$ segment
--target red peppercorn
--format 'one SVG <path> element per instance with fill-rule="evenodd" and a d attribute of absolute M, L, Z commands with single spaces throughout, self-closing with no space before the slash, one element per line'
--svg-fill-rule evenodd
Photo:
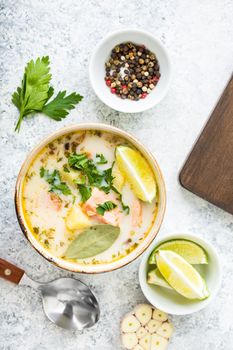
<path fill-rule="evenodd" d="M 110 80 L 106 80 L 106 85 L 109 86 L 111 85 L 111 81 Z"/>
<path fill-rule="evenodd" d="M 116 88 L 111 88 L 111 93 L 114 93 L 112 94 L 116 93 Z"/>
<path fill-rule="evenodd" d="M 126 89 L 128 87 L 126 85 L 122 85 L 122 89 Z"/>
<path fill-rule="evenodd" d="M 147 97 L 148 94 L 145 92 L 141 94 L 141 99 L 145 99 L 143 98 Z"/>

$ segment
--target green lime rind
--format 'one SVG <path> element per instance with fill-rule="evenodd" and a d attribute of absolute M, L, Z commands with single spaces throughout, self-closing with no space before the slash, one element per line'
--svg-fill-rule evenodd
<path fill-rule="evenodd" d="M 149 258 L 148 263 L 156 265 L 156 252 L 159 250 L 169 250 L 174 252 L 178 254 L 184 258 L 187 262 L 193 265 L 200 264 L 208 264 L 208 256 L 205 250 L 198 244 L 192 241 L 184 239 L 173 239 L 162 243 L 154 249 Z"/>
<path fill-rule="evenodd" d="M 201 300 L 204 300 L 208 298 L 210 295 L 210 293 L 207 286 L 206 282 L 202 277 L 204 286 L 203 293 L 203 298 L 199 299 Z"/>
<path fill-rule="evenodd" d="M 147 277 L 147 283 L 150 284 L 155 285 L 169 289 L 173 289 L 164 278 L 160 272 L 158 268 L 157 268 L 148 272 Z"/>

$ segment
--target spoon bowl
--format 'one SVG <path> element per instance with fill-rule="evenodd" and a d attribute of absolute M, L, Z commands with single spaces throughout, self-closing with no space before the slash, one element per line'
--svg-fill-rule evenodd
<path fill-rule="evenodd" d="M 98 303 L 94 295 L 88 287 L 80 281 L 72 278 L 60 278 L 48 283 L 39 285 L 38 289 L 41 290 L 43 306 L 46 316 L 57 325 L 63 328 L 71 330 L 80 330 L 91 327 L 98 321 L 100 313 Z"/>

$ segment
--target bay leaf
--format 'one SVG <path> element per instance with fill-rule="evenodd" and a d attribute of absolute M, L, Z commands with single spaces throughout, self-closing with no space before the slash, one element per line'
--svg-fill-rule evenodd
<path fill-rule="evenodd" d="M 65 258 L 75 259 L 79 259 L 93 257 L 103 252 L 112 246 L 118 237 L 120 233 L 120 228 L 110 225 L 94 225 L 86 229 L 75 238 L 71 243 L 65 253 Z"/>

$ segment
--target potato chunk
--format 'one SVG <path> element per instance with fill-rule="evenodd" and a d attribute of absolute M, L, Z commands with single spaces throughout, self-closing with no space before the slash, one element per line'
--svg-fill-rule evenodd
<path fill-rule="evenodd" d="M 85 228 L 90 226 L 91 224 L 89 219 L 83 212 L 81 208 L 78 204 L 75 204 L 70 210 L 66 218 L 66 227 L 70 230 L 76 230 Z"/>
<path fill-rule="evenodd" d="M 71 168 L 69 172 L 61 171 L 61 172 L 62 181 L 63 179 L 66 183 L 67 181 L 69 185 L 74 186 L 75 186 L 74 181 L 75 180 L 79 179 L 80 177 L 80 172 L 72 169 Z"/>

